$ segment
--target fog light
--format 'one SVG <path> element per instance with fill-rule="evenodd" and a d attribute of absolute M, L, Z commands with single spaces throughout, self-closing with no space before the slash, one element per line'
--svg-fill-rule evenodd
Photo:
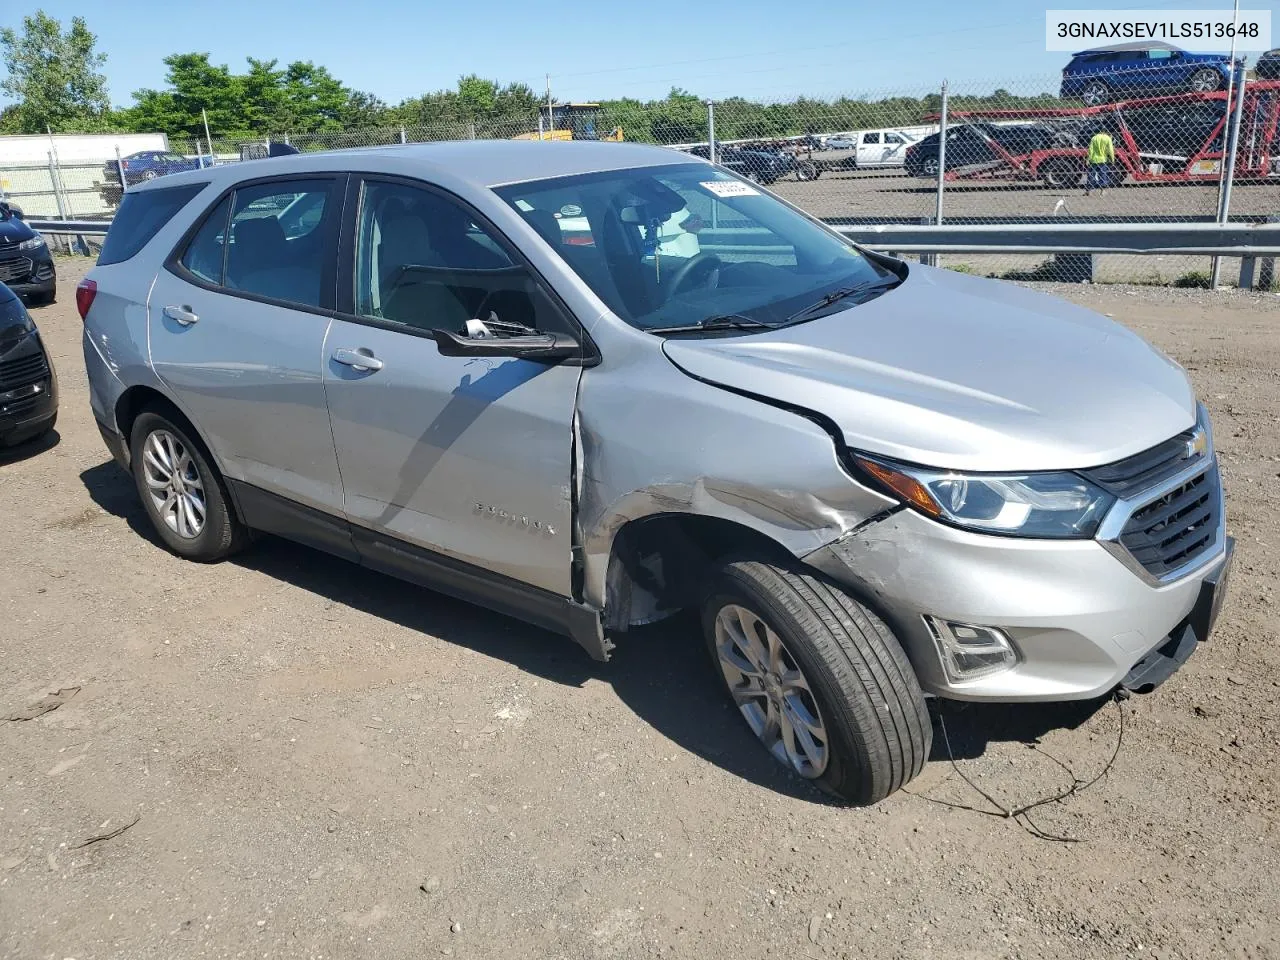
<path fill-rule="evenodd" d="M 991 627 L 961 623 L 925 615 L 924 619 L 935 641 L 947 678 L 951 682 L 964 682 L 1004 671 L 1014 666 L 1018 659 L 1017 653 L 1008 637 L 1001 630 Z"/>

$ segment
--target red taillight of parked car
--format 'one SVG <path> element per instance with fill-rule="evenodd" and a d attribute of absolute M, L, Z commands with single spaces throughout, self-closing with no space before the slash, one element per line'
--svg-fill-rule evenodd
<path fill-rule="evenodd" d="M 90 279 L 82 279 L 76 288 L 76 302 L 77 310 L 83 322 L 87 318 L 87 314 L 96 296 L 97 290 L 97 285 L 95 281 Z"/>

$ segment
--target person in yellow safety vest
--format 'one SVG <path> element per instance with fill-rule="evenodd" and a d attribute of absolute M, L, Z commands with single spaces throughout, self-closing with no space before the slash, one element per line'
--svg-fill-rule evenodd
<path fill-rule="evenodd" d="M 1100 195 L 1108 184 L 1110 167 L 1115 161 L 1115 152 L 1112 138 L 1107 132 L 1100 130 L 1090 140 L 1087 153 L 1086 196 L 1096 187 Z"/>

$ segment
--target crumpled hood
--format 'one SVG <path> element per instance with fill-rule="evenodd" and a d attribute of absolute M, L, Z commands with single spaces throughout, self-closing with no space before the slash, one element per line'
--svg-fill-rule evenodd
<path fill-rule="evenodd" d="M 1138 336 L 1097 313 L 1015 285 L 912 264 L 907 281 L 871 302 L 777 331 L 739 336 L 667 339 L 663 347 L 669 359 L 684 371 L 703 380 L 819 413 L 839 425 L 847 446 L 907 461 L 957 470 L 1020 471 L 1085 468 L 1112 462 L 1141 451 L 1194 425 L 1196 400 L 1185 373 Z"/>

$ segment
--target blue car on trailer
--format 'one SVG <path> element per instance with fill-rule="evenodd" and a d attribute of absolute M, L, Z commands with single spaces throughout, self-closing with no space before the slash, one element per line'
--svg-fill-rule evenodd
<path fill-rule="evenodd" d="M 1226 87 L 1230 77 L 1231 59 L 1228 55 L 1191 53 L 1168 44 L 1156 42 L 1139 42 L 1097 48 L 1076 53 L 1063 71 L 1060 95 L 1065 99 L 1079 99 L 1090 107 L 1129 97 L 1188 92 L 1209 93 Z"/>

